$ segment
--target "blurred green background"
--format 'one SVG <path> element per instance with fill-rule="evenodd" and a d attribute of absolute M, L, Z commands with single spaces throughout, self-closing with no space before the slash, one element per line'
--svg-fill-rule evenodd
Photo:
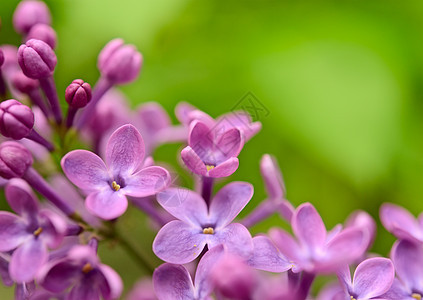
<path fill-rule="evenodd" d="M 327 0 L 279 1 L 156 0 L 152 1 L 128 0 L 52 0 L 46 1 L 52 11 L 54 27 L 59 37 L 57 53 L 59 61 L 55 77 L 62 95 L 65 88 L 74 78 L 82 78 L 91 83 L 97 80 L 96 58 L 102 47 L 112 38 L 121 37 L 137 46 L 145 58 L 140 78 L 134 83 L 121 88 L 134 105 L 153 100 L 160 102 L 172 116 L 175 105 L 182 100 L 189 102 L 215 117 L 230 110 L 250 91 L 270 113 L 258 115 L 264 129 L 246 145 L 240 156 L 240 167 L 230 180 L 245 180 L 255 184 L 255 196 L 244 212 L 251 210 L 265 195 L 258 164 L 263 153 L 273 153 L 278 159 L 286 182 L 288 199 L 296 206 L 303 202 L 312 202 L 321 214 L 328 228 L 342 222 L 354 209 L 364 209 L 377 219 L 379 206 L 384 202 L 397 202 L 416 214 L 422 211 L 423 175 L 422 111 L 423 107 L 423 1 L 372 0 L 334 1 Z M 129 212 L 124 221 L 128 234 L 146 253 L 151 253 L 151 243 L 155 233 L 150 230 L 141 213 Z M 102 259 L 114 267 L 126 280 L 129 287 L 142 273 L 118 247 Z M 0 43 L 20 44 L 20 37 L 12 31 L 11 18 L 18 1 L 3 0 L 0 6 L 2 24 Z M 387 255 L 394 239 L 380 227 L 373 251 Z M 157 158 L 176 165 L 176 157 L 181 145 L 158 148 Z M 275 216 L 267 222 L 253 228 L 254 233 L 265 232 L 268 228 L 283 223 Z"/>

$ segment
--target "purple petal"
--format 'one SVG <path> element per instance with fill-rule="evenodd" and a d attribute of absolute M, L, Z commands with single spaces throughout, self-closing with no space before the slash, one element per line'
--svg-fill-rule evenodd
<path fill-rule="evenodd" d="M 239 165 L 239 161 L 237 157 L 232 157 L 212 169 L 208 172 L 208 176 L 211 177 L 216 178 L 227 177 L 233 174 L 237 169 Z"/>
<path fill-rule="evenodd" d="M 380 218 L 383 225 L 387 230 L 395 235 L 400 238 L 409 239 L 423 239 L 422 233 L 415 218 L 408 211 L 401 207 L 390 203 L 386 203 L 381 206 L 380 211 Z"/>
<path fill-rule="evenodd" d="M 161 167 L 155 166 L 150 166 L 142 169 L 136 173 L 125 178 L 125 186 L 121 189 L 125 194 L 129 196 L 140 197 L 144 197 L 156 194 L 168 186 L 170 182 L 170 176 L 169 172 L 165 169 Z"/>
<path fill-rule="evenodd" d="M 190 262 L 200 255 L 206 243 L 207 235 L 202 233 L 201 229 L 191 227 L 191 226 L 179 220 L 175 220 L 168 223 L 160 229 L 153 243 L 153 252 L 161 259 L 167 262 L 179 264 L 184 264 Z"/>
<path fill-rule="evenodd" d="M 204 163 L 211 165 L 216 165 L 216 162 L 212 152 L 214 148 L 214 138 L 213 131 L 205 124 L 199 121 L 197 121 L 192 124 L 188 140 L 188 144 L 195 152 L 201 159 Z"/>
<path fill-rule="evenodd" d="M 233 127 L 238 128 L 243 134 L 245 138 L 245 141 L 247 141 L 253 137 L 256 133 L 260 131 L 262 126 L 260 122 L 253 122 L 250 115 L 244 111 L 238 111 L 225 114 L 216 119 L 217 126 L 222 127 L 226 129 Z"/>
<path fill-rule="evenodd" d="M 107 169 L 102 159 L 92 152 L 84 150 L 74 150 L 64 156 L 61 161 L 61 165 L 64 172 L 70 181 L 80 188 L 86 190 L 95 190 L 107 186 L 110 179 Z"/>
<path fill-rule="evenodd" d="M 73 287 L 66 299 L 67 300 L 80 300 L 84 299 L 95 300 L 100 300 L 100 289 L 89 280 L 82 280 L 78 282 L 78 284 Z"/>
<path fill-rule="evenodd" d="M 216 164 L 219 164 L 231 157 L 237 157 L 242 149 L 244 142 L 240 131 L 236 127 L 231 129 L 220 134 L 220 135 L 216 133 L 216 137 L 215 154 Z"/>
<path fill-rule="evenodd" d="M 190 116 L 189 116 L 191 112 L 195 111 L 198 108 L 196 108 L 190 104 L 185 102 L 181 102 L 177 104 L 175 108 L 175 114 L 180 123 L 181 123 L 186 126 L 189 126 L 189 124 L 192 120 Z"/>
<path fill-rule="evenodd" d="M 394 279 L 395 274 L 395 270 L 393 264 L 389 259 L 376 257 L 368 259 L 359 264 L 354 274 L 353 281 L 353 287 L 354 291 L 359 297 L 363 299 L 367 299 L 379 296 L 388 291 L 392 284 Z"/>
<path fill-rule="evenodd" d="M 246 227 L 241 224 L 237 223 L 233 223 L 221 229 L 217 229 L 215 233 L 211 235 L 209 241 L 208 240 L 209 249 L 218 245 L 223 244 L 230 253 L 233 253 L 246 259 L 252 254 L 254 248 L 252 238 L 250 233 Z"/>
<path fill-rule="evenodd" d="M 60 293 L 62 292 L 73 284 L 75 280 L 79 279 L 81 272 L 80 266 L 74 263 L 67 260 L 63 260 L 58 262 L 52 262 L 43 267 L 38 276 L 38 281 L 42 287 L 51 292 L 56 293 Z"/>
<path fill-rule="evenodd" d="M 293 231 L 300 242 L 307 246 L 310 250 L 314 251 L 315 249 L 323 246 L 326 240 L 326 229 L 324 224 L 320 216 L 314 207 L 309 203 L 305 203 L 298 207 L 296 211 L 292 221 L 292 225 Z"/>
<path fill-rule="evenodd" d="M 409 290 L 401 281 L 396 278 L 395 278 L 391 287 L 387 293 L 383 294 L 380 298 L 383 300 L 396 300 L 400 299 L 407 300 L 414 300 L 417 298 L 412 297 L 412 290 Z"/>
<path fill-rule="evenodd" d="M 266 188 L 267 193 L 270 199 L 280 199 L 285 197 L 286 192 L 285 185 L 283 180 L 282 175 L 275 157 L 268 154 L 264 154 L 260 162 L 260 169 Z"/>
<path fill-rule="evenodd" d="M 200 175 L 206 175 L 207 173 L 207 169 L 204 162 L 201 159 L 195 152 L 191 147 L 187 146 L 181 152 L 181 157 L 186 166 L 193 172 Z"/>
<path fill-rule="evenodd" d="M 253 238 L 254 249 L 252 257 L 249 258 L 248 263 L 251 267 L 262 270 L 272 272 L 284 272 L 290 269 L 292 265 L 279 251 L 269 238 L 262 236 L 257 236 Z"/>
<path fill-rule="evenodd" d="M 189 224 L 192 224 L 193 227 L 197 227 L 202 231 L 201 224 L 207 222 L 208 218 L 207 206 L 203 198 L 198 194 L 190 190 L 182 188 L 169 188 L 162 192 L 157 195 L 157 200 L 162 207 L 171 214 L 175 217 Z"/>
<path fill-rule="evenodd" d="M 101 273 L 104 278 L 104 282 L 103 280 L 101 287 L 100 285 L 100 289 L 102 292 L 102 296 L 106 299 L 117 299 L 121 296 L 123 289 L 123 284 L 122 280 L 116 271 L 115 271 L 110 267 L 106 265 L 102 264 L 98 266 L 98 268 L 101 272 Z"/>
<path fill-rule="evenodd" d="M 48 253 L 46 247 L 43 242 L 39 239 L 34 238 L 29 240 L 14 251 L 12 255 L 9 267 L 10 276 L 14 281 L 19 283 L 26 282 L 33 280 L 35 276 L 40 269 L 47 261 L 48 257 Z"/>
<path fill-rule="evenodd" d="M 294 261 L 294 263 L 298 263 L 302 261 L 303 252 L 301 248 L 298 244 L 293 238 L 293 237 L 283 230 L 279 228 L 272 228 L 269 232 L 270 237 L 282 254 L 286 256 L 290 260 Z"/>
<path fill-rule="evenodd" d="M 45 209 L 41 210 L 39 215 L 41 220 L 42 220 L 40 225 L 43 229 L 42 234 L 38 237 L 46 243 L 48 247 L 53 248 L 57 248 L 62 242 L 67 229 L 67 225 L 65 219 L 61 216 L 49 210 Z"/>
<path fill-rule="evenodd" d="M 253 187 L 251 184 L 243 182 L 233 182 L 228 184 L 219 190 L 213 199 L 210 208 L 210 218 L 212 222 L 216 224 L 216 228 L 221 228 L 232 222 L 239 213 L 247 204 L 250 200 L 254 192 Z"/>
<path fill-rule="evenodd" d="M 184 300 L 195 299 L 194 294 L 194 287 L 190 276 L 187 270 L 184 266 L 180 265 L 176 265 L 165 263 L 157 268 L 154 272 L 153 277 L 153 282 L 155 291 L 157 296 L 159 300 L 168 300 L 172 299 L 177 300 Z"/>
<path fill-rule="evenodd" d="M 347 292 L 351 291 L 352 284 L 351 277 L 350 269 L 348 264 L 344 264 L 340 266 L 336 272 L 339 282 L 344 291 Z"/>
<path fill-rule="evenodd" d="M 423 250 L 422 246 L 405 240 L 397 241 L 394 245 L 391 254 L 396 270 L 398 276 L 410 290 L 423 290 Z"/>
<path fill-rule="evenodd" d="M 29 185 L 24 180 L 17 178 L 12 178 L 6 186 L 5 191 L 6 198 L 11 208 L 18 214 L 27 219 L 34 219 L 38 212 L 38 203 Z"/>
<path fill-rule="evenodd" d="M 127 209 L 128 203 L 126 196 L 121 192 L 117 192 L 108 188 L 104 190 L 99 192 L 94 192 L 87 196 L 85 204 L 87 209 L 93 214 L 103 219 L 108 220 L 114 219 L 122 215 Z"/>
<path fill-rule="evenodd" d="M 198 264 L 195 275 L 195 283 L 196 295 L 198 299 L 206 299 L 206 297 L 210 295 L 213 290 L 213 286 L 210 277 L 210 273 L 216 264 L 223 256 L 225 252 L 223 246 L 219 244 L 219 246 L 214 247 L 205 253 Z"/>
<path fill-rule="evenodd" d="M 371 244 L 372 244 L 376 235 L 376 228 L 377 226 L 375 221 L 374 220 L 367 212 L 358 210 L 358 211 L 353 212 L 348 218 L 346 222 L 346 227 L 359 227 L 364 229 L 368 231 L 369 237 L 369 243 L 368 248 L 370 248 Z"/>
<path fill-rule="evenodd" d="M 332 282 L 328 284 L 327 284 L 320 290 L 316 300 L 337 300 L 336 295 L 342 293 L 340 294 L 345 294 L 345 293 L 337 282 Z M 345 298 L 349 300 L 351 299 Z"/>
<path fill-rule="evenodd" d="M 112 174 L 116 177 L 121 174 L 131 174 L 137 171 L 142 164 L 145 154 L 145 146 L 141 135 L 133 125 L 128 124 L 120 127 L 114 131 L 108 141 L 106 151 L 106 162 L 110 169 Z"/>
<path fill-rule="evenodd" d="M 171 126 L 171 121 L 168 115 L 164 109 L 159 103 L 155 102 L 149 102 L 141 105 L 137 110 L 138 115 L 142 121 L 145 128 L 147 130 L 152 134 L 154 134 L 167 127 Z"/>
<path fill-rule="evenodd" d="M 9 251 L 14 249 L 24 242 L 24 241 L 32 236 L 26 230 L 26 225 L 23 219 L 11 213 L 2 211 L 0 213 L 0 251 L 4 252 Z"/>

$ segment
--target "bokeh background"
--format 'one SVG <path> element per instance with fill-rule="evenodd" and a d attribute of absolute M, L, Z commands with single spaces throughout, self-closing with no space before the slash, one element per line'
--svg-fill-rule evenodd
<path fill-rule="evenodd" d="M 66 87 L 74 78 L 82 78 L 91 83 L 97 80 L 96 58 L 102 47 L 112 38 L 121 37 L 137 46 L 144 56 L 144 63 L 140 78 L 135 83 L 121 87 L 133 105 L 152 100 L 160 102 L 175 120 L 173 110 L 178 101 L 187 101 L 215 117 L 232 109 L 250 92 L 269 113 L 259 113 L 254 117 L 263 123 L 263 130 L 246 145 L 240 156 L 240 167 L 230 180 L 244 180 L 255 184 L 255 195 L 244 214 L 266 197 L 259 171 L 259 160 L 263 153 L 273 153 L 279 161 L 286 182 L 288 199 L 296 206 L 303 202 L 312 202 L 321 214 L 328 228 L 342 222 L 354 209 L 364 209 L 378 220 L 378 210 L 382 202 L 399 203 L 416 214 L 423 210 L 423 117 L 423 2 L 386 0 L 359 1 L 305 0 L 301 1 L 171 0 L 142 1 L 138 0 L 48 0 L 54 26 L 59 36 L 57 53 L 59 62 L 55 76 L 62 98 Z M 151 245 L 154 235 L 141 212 L 131 211 L 125 215 L 123 228 L 139 249 L 152 256 Z M 118 246 L 103 245 L 101 250 L 104 261 L 116 269 L 130 287 L 143 273 Z M 20 38 L 12 29 L 11 18 L 18 1 L 2 0 L 0 6 L 1 27 L 0 43 L 20 44 Z M 380 225 L 374 251 L 386 256 L 394 240 Z M 177 166 L 176 157 L 182 145 L 171 145 L 158 148 L 156 158 Z M 253 233 L 266 232 L 269 227 L 283 224 L 276 216 L 253 228 Z"/>

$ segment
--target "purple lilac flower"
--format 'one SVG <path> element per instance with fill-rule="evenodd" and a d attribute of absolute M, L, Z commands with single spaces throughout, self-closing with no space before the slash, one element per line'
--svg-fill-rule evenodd
<path fill-rule="evenodd" d="M 87 83 L 80 79 L 76 79 L 66 88 L 65 95 L 65 99 L 69 106 L 68 111 L 67 119 L 66 120 L 66 124 L 68 128 L 72 126 L 74 118 L 78 109 L 85 107 L 90 101 L 92 97 L 91 87 L 89 83 Z"/>
<path fill-rule="evenodd" d="M 314 207 L 309 203 L 305 203 L 298 207 L 292 218 L 292 227 L 296 240 L 283 230 L 279 228 L 272 228 L 269 233 L 270 236 L 280 251 L 294 264 L 293 271 L 298 272 L 303 270 L 310 273 L 324 273 L 336 271 L 341 265 L 350 263 L 362 255 L 365 251 L 368 244 L 368 234 L 360 228 L 356 227 L 347 228 L 333 234 L 328 234 L 324 224 L 320 216 Z"/>
<path fill-rule="evenodd" d="M 208 210 L 204 199 L 198 194 L 192 191 L 181 188 L 170 188 L 157 195 L 158 202 L 163 206 L 163 208 L 178 219 L 167 223 L 158 233 L 153 243 L 153 251 L 158 257 L 167 262 L 182 264 L 187 263 L 195 259 L 202 251 L 207 244 L 209 249 L 223 243 L 229 250 L 246 257 L 250 255 L 253 249 L 253 244 L 251 236 L 248 230 L 242 225 L 238 223 L 231 223 L 233 220 L 249 201 L 253 194 L 253 188 L 250 184 L 242 182 L 232 182 L 221 189 L 214 197 Z"/>
<path fill-rule="evenodd" d="M 13 21 L 14 27 L 16 31 L 22 34 L 27 34 L 34 25 L 39 24 L 46 24 L 50 25 L 51 21 L 51 17 L 50 12 L 47 6 L 44 2 L 35 0 L 26 0 L 20 2 L 15 11 L 13 17 Z"/>
<path fill-rule="evenodd" d="M 0 245 L 0 251 L 10 251 L 15 250 L 12 254 L 9 267 L 9 271 L 12 279 L 18 283 L 27 282 L 33 279 L 36 274 L 47 261 L 48 257 L 48 252 L 47 248 L 54 248 L 58 247 L 63 239 L 66 229 L 66 225 L 63 219 L 58 215 L 49 210 L 39 209 L 37 201 L 30 188 L 25 181 L 18 179 L 11 179 L 5 189 L 7 200 L 10 206 L 18 215 L 7 212 L 0 212 L 0 235 L 2 242 Z"/>
<path fill-rule="evenodd" d="M 377 226 L 376 223 L 372 217 L 366 212 L 361 210 L 357 210 L 350 214 L 345 223 L 345 228 L 357 227 L 362 229 L 368 232 L 368 238 L 369 236 L 367 250 L 370 249 L 373 244 L 374 240 L 376 236 L 376 230 Z"/>
<path fill-rule="evenodd" d="M 212 281 L 210 277 L 210 274 L 215 264 L 224 254 L 224 249 L 222 245 L 220 245 L 208 251 L 205 254 L 200 261 L 197 267 L 194 284 L 188 271 L 184 266 L 167 263 L 163 264 L 154 271 L 153 278 L 154 289 L 159 300 L 166 300 L 170 299 L 177 300 L 201 300 L 210 299 L 209 296 L 213 289 Z"/>
<path fill-rule="evenodd" d="M 90 151 L 82 150 L 75 150 L 70 152 L 62 158 L 61 165 L 66 175 L 71 182 L 88 193 L 85 204 L 88 210 L 94 214 L 102 218 L 107 220 L 116 218 L 120 216 L 126 211 L 128 204 L 126 196 L 143 197 L 155 194 L 163 189 L 169 184 L 170 176 L 168 172 L 163 168 L 155 166 L 141 168 L 144 159 L 145 149 L 143 140 L 140 134 L 134 126 L 128 124 L 119 128 L 113 133 L 109 139 L 106 150 L 106 165 L 100 157 Z"/>
<path fill-rule="evenodd" d="M 383 295 L 383 299 L 394 300 L 398 299 L 405 300 L 411 300 L 422 299 L 423 295 L 423 246 L 406 240 L 396 241 L 391 252 L 391 257 L 394 264 L 397 276 L 391 288 L 387 293 Z"/>
<path fill-rule="evenodd" d="M 118 299 L 122 293 L 123 285 L 122 281 L 118 274 L 110 267 L 101 263 L 95 251 L 92 247 L 85 245 L 78 245 L 73 247 L 65 258 L 49 262 L 41 271 L 38 277 L 38 281 L 41 286 L 52 293 L 61 293 L 70 287 L 70 291 L 66 299 L 69 300 L 95 299 L 100 299 L 100 296 L 107 300 Z"/>
<path fill-rule="evenodd" d="M 380 218 L 383 225 L 386 229 L 388 231 L 400 239 L 404 239 L 416 242 L 423 243 L 423 214 L 419 215 L 418 219 L 417 219 L 405 209 L 401 207 L 390 203 L 386 203 L 381 206 L 380 211 Z"/>
<path fill-rule="evenodd" d="M 344 289 L 344 291 L 339 294 L 337 294 L 333 300 L 359 300 L 380 299 L 384 299 L 382 295 L 389 290 L 393 282 L 395 274 L 394 264 L 389 259 L 377 257 L 365 260 L 358 265 L 354 273 L 352 281 L 348 266 L 346 266 L 338 273 L 338 277 Z"/>
<path fill-rule="evenodd" d="M 209 124 L 204 123 L 201 121 L 193 121 L 190 126 L 190 130 L 188 140 L 188 146 L 183 149 L 181 153 L 182 159 L 187 167 L 193 172 L 203 176 L 215 178 L 226 177 L 234 173 L 238 167 L 239 161 L 237 157 L 243 147 L 244 139 L 240 130 L 236 128 L 232 128 L 226 131 L 218 131 Z"/>

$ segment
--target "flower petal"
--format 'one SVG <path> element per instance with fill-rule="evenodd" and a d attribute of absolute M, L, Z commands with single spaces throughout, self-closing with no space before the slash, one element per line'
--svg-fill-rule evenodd
<path fill-rule="evenodd" d="M 391 252 L 391 256 L 395 266 L 396 270 L 398 276 L 407 287 L 411 290 L 423 290 L 423 246 L 404 240 L 395 243 Z"/>
<path fill-rule="evenodd" d="M 11 278 L 16 282 L 20 283 L 32 281 L 37 273 L 41 268 L 48 260 L 48 252 L 43 242 L 39 239 L 33 238 L 25 243 L 19 247 L 13 252 L 9 266 L 9 270 Z"/>
<path fill-rule="evenodd" d="M 209 165 L 217 165 L 213 154 L 214 146 L 214 134 L 210 127 L 204 123 L 199 121 L 194 121 L 191 126 L 188 139 L 188 144 L 195 152 L 201 159 L 204 162 Z"/>
<path fill-rule="evenodd" d="M 283 230 L 279 228 L 271 228 L 269 232 L 269 236 L 283 255 L 287 257 L 291 261 L 297 264 L 302 261 L 303 251 L 293 237 Z"/>
<path fill-rule="evenodd" d="M 200 230 L 202 230 L 201 225 L 208 221 L 207 205 L 202 197 L 198 194 L 188 189 L 182 188 L 169 188 L 162 192 L 157 195 L 157 200 L 164 209 L 175 217 L 187 223 L 191 224 L 195 227 L 198 226 Z"/>
<path fill-rule="evenodd" d="M 23 180 L 19 178 L 14 178 L 9 180 L 6 186 L 5 191 L 6 198 L 10 206 L 16 213 L 29 220 L 34 220 L 38 212 L 38 203 L 32 190 L 28 184 Z"/>
<path fill-rule="evenodd" d="M 195 283 L 196 295 L 198 299 L 207 299 L 207 296 L 209 296 L 213 290 L 213 285 L 210 279 L 210 273 L 218 261 L 223 257 L 224 253 L 224 248 L 222 244 L 218 246 L 214 247 L 205 253 L 198 264 L 195 275 Z"/>
<path fill-rule="evenodd" d="M 324 224 L 320 216 L 312 204 L 308 203 L 304 203 L 298 207 L 293 217 L 292 221 L 292 225 L 293 231 L 300 242 L 307 246 L 312 252 L 319 248 L 323 246 L 326 240 L 326 229 Z"/>
<path fill-rule="evenodd" d="M 38 237 L 46 243 L 48 247 L 53 248 L 57 248 L 62 242 L 66 232 L 67 226 L 65 219 L 52 211 L 45 209 L 41 210 L 39 215 L 41 220 L 40 225 L 43 229 L 42 234 Z"/>
<path fill-rule="evenodd" d="M 237 157 L 232 157 L 220 164 L 215 167 L 208 172 L 208 176 L 211 177 L 216 178 L 227 177 L 233 174 L 237 169 L 239 165 L 239 161 Z"/>
<path fill-rule="evenodd" d="M 423 240 L 422 233 L 414 216 L 406 210 L 400 206 L 389 203 L 386 203 L 381 206 L 380 211 L 380 218 L 383 225 L 387 230 L 399 238 L 406 239 L 412 239 Z"/>
<path fill-rule="evenodd" d="M 156 102 L 148 102 L 144 103 L 138 107 L 137 112 L 138 117 L 140 118 L 143 124 L 143 128 L 149 132 L 149 134 L 154 134 L 160 131 L 160 130 L 171 126 L 171 121 L 168 114 L 160 104 Z"/>
<path fill-rule="evenodd" d="M 135 127 L 130 124 L 126 124 L 115 130 L 108 141 L 106 149 L 106 162 L 109 167 L 112 174 L 116 177 L 121 174 L 131 174 L 137 171 L 143 161 L 145 154 L 145 146 L 141 135 Z"/>
<path fill-rule="evenodd" d="M 358 297 L 362 299 L 367 299 L 380 296 L 389 290 L 393 282 L 395 274 L 395 270 L 391 260 L 385 258 L 377 257 L 375 258 L 371 258 L 364 261 L 358 265 L 354 274 L 353 279 L 353 288 Z"/>
<path fill-rule="evenodd" d="M 153 277 L 153 283 L 156 294 L 159 300 L 167 300 L 171 299 L 178 300 L 184 300 L 195 299 L 194 294 L 194 287 L 190 276 L 187 270 L 184 266 L 180 265 L 176 265 L 165 263 L 157 268 L 154 272 Z"/>
<path fill-rule="evenodd" d="M 233 128 L 221 133 L 217 132 L 214 134 L 216 135 L 215 140 L 216 140 L 214 153 L 215 161 L 216 165 L 218 165 L 226 160 L 231 157 L 237 157 L 242 149 L 244 143 L 241 132 L 238 128 Z"/>
<path fill-rule="evenodd" d="M 123 283 L 121 278 L 116 271 L 115 271 L 110 267 L 106 265 L 102 264 L 100 264 L 97 268 L 101 271 L 101 275 L 104 277 L 104 281 L 101 283 L 100 288 L 102 295 L 104 299 L 117 299 L 121 296 L 123 289 Z"/>
<path fill-rule="evenodd" d="M 110 176 L 104 163 L 100 157 L 90 151 L 82 150 L 74 150 L 64 156 L 61 161 L 61 165 L 64 172 L 68 179 L 77 186 L 82 189 L 91 191 L 106 186 L 110 180 Z"/>
<path fill-rule="evenodd" d="M 249 258 L 247 263 L 252 267 L 258 269 L 271 272 L 284 272 L 290 269 L 292 265 L 279 251 L 269 238 L 264 236 L 257 236 L 253 238 L 254 249 L 252 257 Z"/>
<path fill-rule="evenodd" d="M 125 178 L 125 186 L 121 189 L 125 194 L 129 196 L 140 197 L 144 197 L 156 194 L 168 186 L 170 182 L 170 176 L 169 172 L 165 169 L 161 167 L 155 166 L 150 166 L 142 169 L 136 173 Z"/>
<path fill-rule="evenodd" d="M 205 234 L 185 223 L 179 220 L 175 220 L 168 223 L 160 229 L 153 243 L 153 252 L 161 259 L 167 262 L 179 264 L 184 264 L 193 261 L 202 251 L 206 243 L 207 238 Z"/>
<path fill-rule="evenodd" d="M 212 200 L 210 207 L 210 218 L 212 222 L 216 224 L 216 228 L 221 228 L 232 222 L 239 213 L 248 203 L 252 197 L 254 192 L 253 187 L 251 184 L 244 182 L 232 182 L 220 189 Z"/>
<path fill-rule="evenodd" d="M 175 108 L 175 114 L 180 123 L 181 123 L 186 126 L 190 126 L 189 125 L 192 120 L 191 116 L 190 118 L 190 113 L 196 110 L 198 108 L 196 108 L 190 104 L 185 102 L 181 102 L 177 104 Z"/>
<path fill-rule="evenodd" d="M 26 225 L 23 219 L 9 212 L 1 211 L 0 214 L 0 251 L 4 252 L 12 250 L 19 246 L 22 243 L 29 237 L 31 236 L 26 230 Z"/>
<path fill-rule="evenodd" d="M 207 173 L 207 169 L 204 162 L 201 159 L 195 152 L 191 147 L 187 146 L 181 152 L 181 157 L 183 161 L 188 168 L 188 169 L 197 174 L 202 175 L 206 175 Z"/>
<path fill-rule="evenodd" d="M 222 243 L 230 253 L 233 253 L 246 259 L 251 256 L 254 247 L 251 235 L 247 228 L 241 224 L 237 223 L 232 223 L 225 227 L 220 229 L 216 230 L 215 234 L 211 235 L 208 244 L 210 249 Z"/>
<path fill-rule="evenodd" d="M 108 220 L 114 219 L 122 215 L 127 209 L 128 203 L 126 196 L 121 192 L 117 192 L 111 189 L 105 189 L 105 190 L 98 192 L 91 193 L 86 199 L 85 205 L 88 210 L 93 214 L 103 219 Z"/>
<path fill-rule="evenodd" d="M 81 272 L 80 266 L 74 263 L 67 260 L 60 260 L 62 261 L 48 263 L 40 272 L 38 275 L 38 281 L 43 288 L 51 292 L 56 293 L 61 293 L 66 289 L 71 286 L 77 277 Z"/>
<path fill-rule="evenodd" d="M 85 299 L 96 300 L 100 300 L 100 290 L 97 285 L 93 284 L 94 283 L 89 280 L 82 280 L 78 282 L 78 284 L 73 287 L 66 299 L 67 300 L 80 300 Z"/>
<path fill-rule="evenodd" d="M 286 196 L 286 190 L 282 175 L 275 157 L 268 154 L 264 154 L 260 162 L 260 169 L 266 188 L 267 193 L 269 198 L 274 199 L 280 199 Z"/>

